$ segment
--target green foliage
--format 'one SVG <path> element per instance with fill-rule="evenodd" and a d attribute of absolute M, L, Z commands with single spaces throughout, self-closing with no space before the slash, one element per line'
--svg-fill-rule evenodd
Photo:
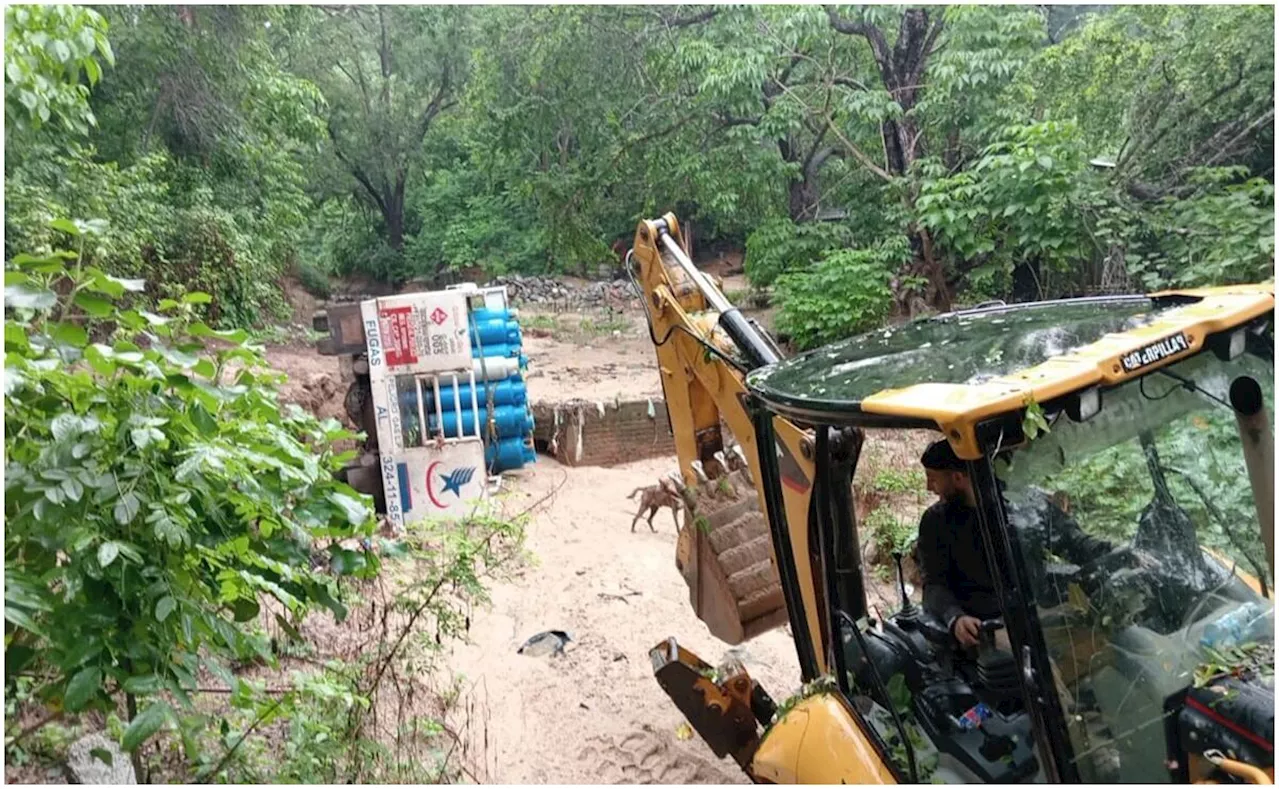
<path fill-rule="evenodd" d="M 829 254 L 853 245 L 855 241 L 848 227 L 839 223 L 816 222 L 797 224 L 786 218 L 777 218 L 764 223 L 748 236 L 744 258 L 745 272 L 755 287 L 769 287 L 783 274 L 810 269 Z"/>
<path fill-rule="evenodd" d="M 776 287 L 778 305 L 777 329 L 790 337 L 798 348 L 807 349 L 878 326 L 888 316 L 892 301 L 892 292 L 889 286 L 890 276 L 906 261 L 908 252 L 905 238 L 900 236 L 873 248 L 842 250 L 829 254 L 811 269 L 791 272 L 779 278 Z"/>
<path fill-rule="evenodd" d="M 1136 269 L 1146 281 L 1155 284 L 1169 283 L 1181 286 L 1199 286 L 1261 281 L 1273 278 L 1275 245 L 1274 184 L 1259 177 L 1238 182 L 1244 174 L 1241 167 L 1228 170 L 1202 170 L 1193 174 L 1194 181 L 1204 188 L 1186 199 L 1167 198 L 1154 213 L 1151 232 L 1155 239 L 1154 249 Z"/>
<path fill-rule="evenodd" d="M 108 25 L 103 17 L 91 9 L 69 5 L 23 5 L 10 5 L 6 10 L 5 82 L 6 120 L 20 131 L 38 130 L 55 118 L 67 129 L 84 136 L 97 121 L 88 103 L 89 91 L 102 77 L 102 61 L 114 65 L 114 55 L 106 35 Z M 81 84 L 82 72 L 89 85 Z"/>
<path fill-rule="evenodd" d="M 1051 121 L 1006 129 L 1002 140 L 989 145 L 975 164 L 950 176 L 939 162 L 926 163 L 916 206 L 921 224 L 963 261 L 983 261 L 969 272 L 977 278 L 993 270 L 1011 271 L 1015 264 L 1035 258 L 1054 268 L 1065 269 L 1080 257 L 1089 241 L 1083 230 L 1081 213 L 1074 202 L 1079 181 L 1084 177 L 1084 156 L 1074 126 Z"/>
<path fill-rule="evenodd" d="M 875 490 L 892 495 L 911 494 L 919 496 L 926 490 L 926 479 L 923 471 L 918 468 L 901 469 L 890 466 L 885 466 L 877 470 L 871 484 Z"/>
<path fill-rule="evenodd" d="M 911 239 L 888 283 L 897 313 L 993 298 L 1018 299 L 1256 279 L 1267 274 L 1274 258 L 1271 159 L 1274 11 L 1262 6 L 1115 7 L 1054 22 L 1055 12 L 1023 6 L 956 6 L 927 9 L 927 27 L 941 24 L 913 85 L 889 84 L 875 56 L 873 39 L 896 51 L 913 46 L 906 23 L 916 11 L 885 7 L 839 9 L 861 32 L 837 32 L 821 6 L 619 8 L 615 7 L 353 8 L 331 12 L 303 6 L 110 6 L 100 13 L 67 6 L 16 6 L 8 10 L 6 224 L 9 252 L 56 247 L 48 220 L 61 215 L 104 216 L 111 227 L 86 254 L 93 264 L 117 276 L 146 276 L 157 299 L 192 272 L 214 300 L 204 318 L 230 325 L 268 324 L 282 313 L 277 284 L 284 272 L 314 270 L 399 283 L 451 271 L 581 273 L 612 265 L 638 219 L 673 211 L 692 231 L 696 250 L 712 243 L 743 247 L 752 285 L 763 289 L 794 272 L 793 292 L 825 284 L 815 268 L 837 250 L 880 248 L 892 235 Z M 838 337 L 847 327 L 822 326 L 798 332 Z M 120 63 L 99 82 L 113 44 Z M 859 306 L 858 325 L 886 318 Z"/>
<path fill-rule="evenodd" d="M 1153 433 L 1164 473 L 1176 501 L 1193 519 L 1200 543 L 1223 553 L 1251 570 L 1262 550 L 1256 525 L 1257 518 L 1249 486 L 1239 482 L 1244 472 L 1234 418 L 1225 408 L 1179 420 Z M 1070 492 L 1073 517 L 1092 534 L 1127 542 L 1135 534 L 1141 513 L 1154 497 L 1154 487 L 1144 454 L 1138 441 L 1127 441 L 1095 454 L 1059 473 L 1048 483 L 1053 489 Z"/>
<path fill-rule="evenodd" d="M 330 282 L 327 274 L 315 265 L 308 263 L 302 263 L 297 268 L 296 273 L 300 283 L 307 292 L 318 299 L 327 300 L 331 294 Z"/>
<path fill-rule="evenodd" d="M 870 535 L 872 540 L 879 548 L 882 556 L 887 556 L 895 552 L 909 553 L 917 540 L 917 524 L 900 517 L 887 507 L 879 507 L 871 512 L 866 518 L 864 525 Z"/>
<path fill-rule="evenodd" d="M 260 348 L 246 344 L 243 332 L 216 332 L 194 315 L 211 297 L 196 291 L 160 301 L 155 312 L 127 307 L 145 282 L 116 278 L 87 263 L 83 252 L 56 251 L 47 255 L 15 255 L 6 268 L 5 508 L 7 684 L 25 666 L 49 677 L 38 698 L 67 710 L 112 709 L 115 692 L 146 700 L 122 734 L 129 751 L 193 710 L 190 696 L 202 671 L 237 687 L 226 660 L 273 659 L 266 639 L 251 626 L 267 596 L 295 623 L 319 605 L 342 617 L 346 612 L 334 580 L 309 568 L 314 541 L 369 535 L 374 525 L 367 500 L 331 476 L 343 460 L 328 449 L 330 442 L 348 436 L 336 422 L 320 423 L 294 406 L 283 410 L 274 392 L 282 377 L 266 370 Z M 102 223 L 54 221 L 84 249 L 91 246 Z M 369 555 L 361 572 L 377 572 L 377 557 Z"/>

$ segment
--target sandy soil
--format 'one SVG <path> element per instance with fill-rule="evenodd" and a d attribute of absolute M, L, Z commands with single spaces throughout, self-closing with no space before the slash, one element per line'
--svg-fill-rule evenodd
<path fill-rule="evenodd" d="M 731 759 L 718 760 L 697 736 L 682 741 L 676 734 L 684 719 L 654 679 L 647 651 L 671 635 L 710 663 L 718 663 L 730 646 L 711 636 L 689 607 L 686 587 L 674 565 L 675 529 L 667 510 L 655 517 L 656 534 L 641 522 L 633 534 L 629 527 L 634 509 L 626 494 L 673 468 L 675 459 L 653 459 L 615 468 L 567 467 L 540 456 L 536 465 L 511 477 L 518 494 L 533 502 L 558 485 L 563 485 L 533 518 L 528 531 L 528 547 L 538 559 L 517 578 L 492 590 L 492 609 L 473 616 L 472 642 L 455 648 L 451 668 L 466 677 L 470 767 L 479 781 L 503 783 L 740 783 L 746 779 Z M 780 701 L 793 693 L 800 676 L 791 638 L 777 629 L 737 648 L 746 668 Z M 549 629 L 569 631 L 573 639 L 562 656 L 532 657 L 516 653 L 528 637 Z"/>
<path fill-rule="evenodd" d="M 611 400 L 617 398 L 662 397 L 662 390 L 653 347 L 643 315 L 638 310 L 606 316 L 601 313 L 544 313 L 523 309 L 520 317 L 524 339 L 524 352 L 530 358 L 526 378 L 530 402 L 555 401 L 576 398 L 591 400 Z"/>

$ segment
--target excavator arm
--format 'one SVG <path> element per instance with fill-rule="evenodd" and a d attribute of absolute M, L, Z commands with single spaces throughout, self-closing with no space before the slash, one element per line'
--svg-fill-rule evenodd
<path fill-rule="evenodd" d="M 828 623 L 811 515 L 815 473 L 815 435 L 756 405 L 744 382 L 748 372 L 782 358 L 772 338 L 728 302 L 715 282 L 691 262 L 674 215 L 640 222 L 628 263 L 643 297 L 685 488 L 686 518 L 677 542 L 676 563 L 690 589 L 692 608 L 717 638 L 735 644 L 787 623 L 794 638 L 804 683 L 830 673 Z M 649 654 L 660 685 L 718 757 L 730 754 L 753 780 L 780 783 L 894 783 L 894 775 L 839 693 L 815 692 L 782 711 L 736 660 L 713 668 L 669 638 L 656 645 Z"/>
<path fill-rule="evenodd" d="M 814 472 L 812 436 L 781 417 L 769 417 L 775 463 L 782 482 L 780 501 L 764 484 L 760 435 L 755 423 L 760 417 L 743 382 L 747 372 L 782 358 L 772 339 L 727 300 L 713 281 L 695 267 L 684 250 L 676 217 L 671 214 L 639 223 L 632 255 L 648 317 L 682 476 L 687 490 L 688 518 L 677 549 L 677 562 L 690 588 L 690 599 L 697 614 L 719 639 L 736 644 L 788 622 L 788 607 L 793 635 L 810 645 L 812 664 L 805 673 L 824 671 L 821 621 L 813 572 L 807 524 Z M 770 517 L 772 505 L 779 517 Z"/>

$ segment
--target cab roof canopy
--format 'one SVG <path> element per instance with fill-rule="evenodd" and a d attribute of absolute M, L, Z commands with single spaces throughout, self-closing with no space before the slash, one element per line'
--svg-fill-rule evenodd
<path fill-rule="evenodd" d="M 1112 386 L 1199 352 L 1210 337 L 1238 328 L 1274 311 L 1274 283 L 1154 293 L 1148 296 L 1101 297 L 982 308 L 936 316 L 850 338 L 752 372 L 747 379 L 751 390 L 780 412 L 806 422 L 836 424 L 898 421 L 935 424 L 950 440 L 959 455 L 972 460 L 980 455 L 973 428 L 982 419 L 1024 408 L 1030 399 L 1040 404 L 1096 385 Z"/>

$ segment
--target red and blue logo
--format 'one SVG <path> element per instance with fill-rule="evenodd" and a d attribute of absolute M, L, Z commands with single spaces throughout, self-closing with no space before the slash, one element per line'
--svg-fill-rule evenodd
<path fill-rule="evenodd" d="M 462 498 L 461 489 L 472 480 L 476 471 L 476 467 L 457 467 L 446 473 L 435 474 L 436 468 L 442 465 L 439 460 L 429 465 L 426 472 L 426 488 L 428 496 L 432 502 L 437 508 L 444 509 L 449 506 L 439 499 L 452 491 L 458 500 Z M 433 482 L 435 478 L 439 478 L 440 491 L 438 496 Z"/>

